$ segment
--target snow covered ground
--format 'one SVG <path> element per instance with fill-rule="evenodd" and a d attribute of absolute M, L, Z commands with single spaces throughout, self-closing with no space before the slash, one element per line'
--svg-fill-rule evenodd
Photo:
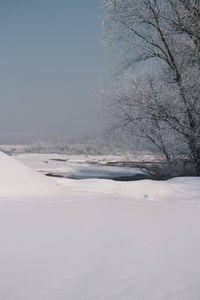
<path fill-rule="evenodd" d="M 38 198 L 46 198 L 46 197 L 55 199 L 58 193 L 64 188 L 55 183 L 52 179 L 49 179 L 35 171 L 23 164 L 1 152 L 0 153 L 0 200 L 34 200 Z"/>
<path fill-rule="evenodd" d="M 200 236 L 199 232 L 200 224 L 200 178 L 179 178 L 164 182 L 153 182 L 148 180 L 137 182 L 116 182 L 109 180 L 89 179 L 80 181 L 60 178 L 55 180 L 46 177 L 12 158 L 0 153 L 0 236 L 1 240 L 0 255 L 0 299 L 7 300 L 129 300 L 200 300 Z"/>

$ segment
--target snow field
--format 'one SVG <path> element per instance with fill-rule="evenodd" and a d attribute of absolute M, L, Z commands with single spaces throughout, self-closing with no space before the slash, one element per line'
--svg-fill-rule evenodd
<path fill-rule="evenodd" d="M 5 155 L 0 153 L 0 236 L 1 240 L 0 255 L 0 299 L 9 300 L 116 300 L 200 300 L 200 236 L 199 232 L 200 224 L 200 208 L 199 204 L 200 186 L 200 178 L 181 178 L 163 182 L 142 181 L 138 182 L 115 182 L 108 180 L 85 180 L 79 181 L 63 179 L 57 179 L 59 186 L 55 181 L 44 176 Z"/>

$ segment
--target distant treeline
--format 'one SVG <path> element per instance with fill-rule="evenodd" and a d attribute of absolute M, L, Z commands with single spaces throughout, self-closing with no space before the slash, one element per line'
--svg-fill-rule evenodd
<path fill-rule="evenodd" d="M 116 137 L 113 133 L 97 135 L 93 135 L 93 136 L 85 134 L 75 136 L 65 135 L 49 135 L 51 134 L 44 135 L 32 133 L 4 133 L 0 135 L 0 140 L 1 150 L 3 146 L 8 152 L 15 153 L 47 153 L 70 154 L 75 154 L 79 155 L 82 154 L 95 155 L 118 154 L 124 152 L 131 151 L 131 147 L 124 142 L 123 138 L 119 139 L 119 136 Z M 11 145 L 5 147 L 6 145 Z"/>

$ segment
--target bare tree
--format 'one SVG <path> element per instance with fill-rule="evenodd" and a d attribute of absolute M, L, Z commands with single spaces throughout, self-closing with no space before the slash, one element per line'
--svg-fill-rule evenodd
<path fill-rule="evenodd" d="M 172 11 L 172 14 L 168 16 L 168 21 L 170 25 L 171 23 L 172 29 L 172 30 L 179 34 L 184 34 L 188 37 L 191 42 L 191 46 L 197 51 L 193 53 L 196 54 L 199 56 L 200 52 L 200 1 L 198 0 L 178 0 L 176 1 L 172 0 L 168 0 L 170 6 Z"/>
<path fill-rule="evenodd" d="M 179 149 L 183 148 L 187 156 L 193 163 L 196 175 L 200 175 L 200 89 L 199 80 L 200 76 L 199 45 L 198 27 L 200 23 L 200 13 L 195 9 L 196 1 L 174 0 L 106 0 L 105 5 L 106 13 L 103 24 L 107 40 L 121 49 L 124 69 L 130 69 L 137 74 L 138 68 L 143 63 L 138 80 L 133 81 L 131 89 L 125 94 L 119 92 L 117 96 L 112 92 L 112 99 L 118 109 L 118 117 L 122 126 L 134 134 L 146 139 L 164 154 L 167 160 L 179 155 L 181 151 L 172 151 L 171 143 L 177 143 Z M 150 72 L 150 76 L 143 75 Z"/>

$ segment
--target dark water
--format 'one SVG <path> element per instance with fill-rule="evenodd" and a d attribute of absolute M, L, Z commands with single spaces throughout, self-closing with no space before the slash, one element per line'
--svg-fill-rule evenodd
<path fill-rule="evenodd" d="M 51 172 L 45 175 L 52 177 L 59 177 L 73 179 L 81 180 L 82 179 L 108 179 L 118 181 L 131 181 L 147 179 L 149 177 L 148 176 L 135 169 L 123 168 L 118 167 L 100 166 L 95 165 L 91 166 L 92 165 L 88 165 L 84 166 L 74 167 L 74 168 L 73 172 L 69 173 L 61 172 Z"/>

